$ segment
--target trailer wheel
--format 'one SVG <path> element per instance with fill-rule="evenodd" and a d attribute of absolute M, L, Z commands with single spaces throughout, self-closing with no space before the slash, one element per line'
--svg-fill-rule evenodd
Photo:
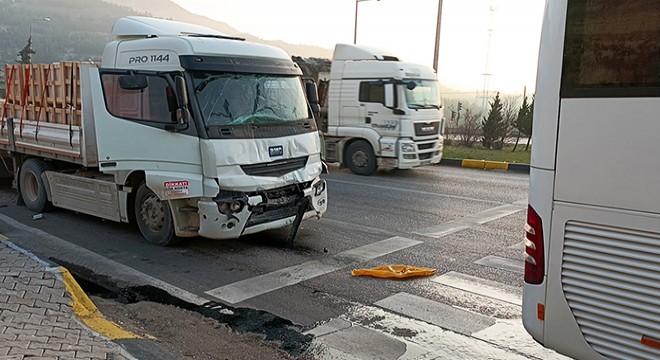
<path fill-rule="evenodd" d="M 345 162 L 348 168 L 356 175 L 368 176 L 374 173 L 377 168 L 376 160 L 373 149 L 369 143 L 363 140 L 358 140 L 350 144 L 347 149 Z"/>
<path fill-rule="evenodd" d="M 174 244 L 180 240 L 175 236 L 173 220 L 169 205 L 167 201 L 161 201 L 155 193 L 148 188 L 143 181 L 137 188 L 134 205 L 136 222 L 141 233 L 147 242 L 157 245 L 166 246 Z"/>
<path fill-rule="evenodd" d="M 29 158 L 21 166 L 19 176 L 19 182 L 20 194 L 27 208 L 35 212 L 42 212 L 54 209 L 52 203 L 48 201 L 46 189 L 42 176 L 45 171 L 52 169 L 52 165 L 38 158 Z"/>

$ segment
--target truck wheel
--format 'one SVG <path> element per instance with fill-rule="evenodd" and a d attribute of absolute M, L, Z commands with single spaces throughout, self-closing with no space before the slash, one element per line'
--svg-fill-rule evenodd
<path fill-rule="evenodd" d="M 138 187 L 136 192 L 134 205 L 136 222 L 140 231 L 145 239 L 150 243 L 162 246 L 172 245 L 180 240 L 175 235 L 173 221 L 169 205 L 167 201 L 161 201 L 155 193 L 148 188 L 143 181 Z"/>
<path fill-rule="evenodd" d="M 48 170 L 52 170 L 52 165 L 40 159 L 34 158 L 30 158 L 25 161 L 20 168 L 19 179 L 20 194 L 27 208 L 35 212 L 40 212 L 52 210 L 53 206 L 48 199 L 45 184 L 42 178 L 43 173 Z"/>
<path fill-rule="evenodd" d="M 373 149 L 369 143 L 363 140 L 360 140 L 353 142 L 348 146 L 346 154 L 345 162 L 347 166 L 354 174 L 368 176 L 374 173 L 377 168 L 377 164 Z"/>

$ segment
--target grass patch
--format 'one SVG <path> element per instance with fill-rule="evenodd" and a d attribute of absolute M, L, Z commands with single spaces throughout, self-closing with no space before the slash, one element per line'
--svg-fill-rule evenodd
<path fill-rule="evenodd" d="M 484 149 L 480 144 L 476 144 L 473 148 L 458 146 L 444 146 L 443 154 L 443 158 L 452 159 L 468 159 L 494 161 L 499 161 L 513 163 L 530 164 L 531 151 L 525 151 L 525 145 L 519 145 L 515 152 L 513 152 L 513 145 L 505 145 L 503 149 L 499 150 L 494 150 Z"/>

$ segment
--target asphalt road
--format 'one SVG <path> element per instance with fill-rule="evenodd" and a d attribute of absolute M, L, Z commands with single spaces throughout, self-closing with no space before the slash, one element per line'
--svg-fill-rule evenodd
<path fill-rule="evenodd" d="M 230 241 L 216 241 L 199 238 L 188 239 L 175 247 L 163 248 L 148 244 L 142 240 L 137 228 L 63 210 L 43 214 L 43 218 L 34 221 L 31 211 L 12 203 L 12 189 L 2 188 L 0 232 L 19 245 L 65 266 L 73 272 L 107 286 L 118 288 L 148 284 L 162 288 L 187 301 L 200 303 L 211 300 L 227 306 L 263 310 L 297 324 L 301 330 L 315 335 L 329 358 L 404 358 L 539 358 L 553 357 L 530 340 L 520 325 L 520 300 L 522 284 L 522 243 L 529 175 L 517 173 L 436 166 L 404 171 L 379 171 L 371 177 L 361 177 L 335 167 L 325 177 L 328 182 L 329 208 L 324 219 L 304 222 L 293 245 L 286 242 L 287 230 L 270 231 Z M 351 276 L 351 269 L 401 264 L 438 269 L 436 276 L 402 280 L 393 280 Z M 459 346 L 448 351 L 447 342 Z"/>

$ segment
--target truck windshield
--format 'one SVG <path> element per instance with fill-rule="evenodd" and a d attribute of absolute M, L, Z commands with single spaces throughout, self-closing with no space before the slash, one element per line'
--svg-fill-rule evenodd
<path fill-rule="evenodd" d="M 198 103 L 207 126 L 222 125 L 228 125 L 278 123 L 301 120 L 308 118 L 308 111 L 306 99 L 299 78 L 295 76 L 285 76 L 258 74 L 219 73 L 195 72 L 193 78 L 195 87 L 194 96 Z"/>
<path fill-rule="evenodd" d="M 405 80 L 404 85 L 406 101 L 408 108 L 413 109 L 423 109 L 427 108 L 440 109 L 440 99 L 438 86 L 438 82 L 434 80 Z M 416 86 L 412 90 L 405 86 L 409 82 L 414 82 Z"/>

